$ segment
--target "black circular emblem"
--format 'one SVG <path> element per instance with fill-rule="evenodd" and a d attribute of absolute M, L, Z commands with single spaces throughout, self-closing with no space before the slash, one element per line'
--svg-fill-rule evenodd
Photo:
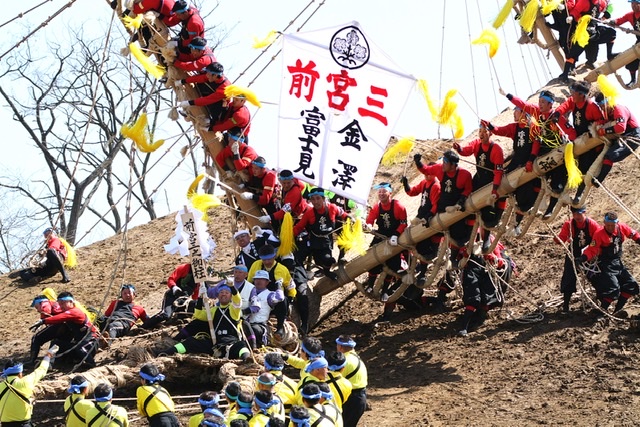
<path fill-rule="evenodd" d="M 354 26 L 348 26 L 341 29 L 334 34 L 331 40 L 330 47 L 331 54 L 335 62 L 342 67 L 349 69 L 358 69 L 365 65 L 370 60 L 370 49 L 367 41 L 360 29 Z"/>

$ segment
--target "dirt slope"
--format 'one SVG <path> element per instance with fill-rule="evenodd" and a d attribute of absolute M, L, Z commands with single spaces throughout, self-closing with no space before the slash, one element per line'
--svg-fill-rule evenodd
<path fill-rule="evenodd" d="M 479 330 L 465 338 L 455 337 L 455 321 L 462 309 L 459 294 L 452 297 L 452 311 L 439 315 L 400 312 L 390 323 L 375 323 L 382 305 L 358 294 L 342 304 L 313 330 L 331 350 L 335 336 L 345 333 L 354 335 L 360 352 L 369 369 L 371 411 L 366 412 L 360 425 L 381 427 L 398 425 L 439 426 L 587 425 L 594 426 L 635 426 L 640 418 L 638 355 L 638 332 L 625 321 L 596 321 L 581 308 L 577 296 L 569 315 L 559 315 L 557 307 L 563 252 L 550 240 L 548 227 L 538 220 L 524 238 L 505 241 L 519 267 L 519 274 L 508 294 L 506 305 Z M 71 273 L 73 281 L 65 286 L 55 278 L 35 287 L 27 287 L 1 276 L 2 297 L 0 301 L 1 331 L 0 358 L 26 357 L 30 336 L 27 328 L 38 318 L 29 304 L 42 287 L 51 286 L 57 291 L 69 290 L 87 305 L 100 306 L 113 276 L 115 280 L 107 299 L 113 298 L 121 282 L 134 283 L 138 289 L 139 299 L 152 314 L 159 308 L 167 277 L 180 259 L 164 253 L 162 245 L 169 241 L 175 226 L 173 215 L 130 230 L 127 235 L 126 256 L 117 263 L 123 236 L 117 236 L 78 250 L 80 267 Z M 638 160 L 632 156 L 616 166 L 605 183 L 636 213 L 639 207 Z M 228 210 L 220 208 L 211 212 L 210 233 L 218 243 L 216 267 L 227 268 L 235 255 L 231 240 L 231 217 Z M 605 210 L 620 210 L 600 189 L 595 189 L 589 196 L 589 214 L 600 221 Z M 61 406 L 39 403 L 34 413 L 42 426 L 60 424 Z M 635 261 L 640 252 L 633 243 L 626 242 L 624 259 L 634 275 L 640 275 L 640 268 Z M 117 352 L 136 342 L 134 338 L 114 344 L 111 350 L 99 353 L 98 361 L 109 362 Z M 403 164 L 380 171 L 379 178 L 399 184 Z M 451 142 L 442 141 L 416 147 L 432 157 Z M 410 209 L 410 217 L 417 211 L 417 198 L 408 198 L 401 191 L 398 196 Z M 556 231 L 569 216 L 568 210 L 550 226 Z M 175 392 L 197 394 L 203 390 L 185 387 Z M 635 300 L 627 310 L 631 316 L 640 312 Z M 410 176 L 417 177 L 414 167 L 409 163 Z M 346 285 L 343 294 L 349 294 L 354 285 Z M 625 214 L 621 218 L 636 227 Z M 531 316 L 539 307 L 542 315 Z"/>

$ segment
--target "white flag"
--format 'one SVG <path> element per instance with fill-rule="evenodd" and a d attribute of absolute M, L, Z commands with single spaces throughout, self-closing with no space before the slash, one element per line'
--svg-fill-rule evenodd
<path fill-rule="evenodd" d="M 377 47 L 365 35 L 356 21 L 345 25 L 304 33 L 284 35 L 282 84 L 279 115 L 279 140 L 277 151 L 278 170 L 289 169 L 298 178 L 361 203 L 366 203 L 378 165 L 387 145 L 394 126 L 416 81 L 414 77 L 403 72 Z"/>

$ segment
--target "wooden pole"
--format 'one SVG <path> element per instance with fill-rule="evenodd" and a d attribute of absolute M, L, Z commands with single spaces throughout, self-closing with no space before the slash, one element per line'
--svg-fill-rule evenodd
<path fill-rule="evenodd" d="M 429 226 L 415 226 L 409 227 L 399 236 L 398 245 L 394 247 L 382 242 L 369 249 L 365 255 L 357 257 L 344 266 L 340 266 L 335 270 L 339 278 L 335 281 L 325 277 L 320 279 L 314 287 L 314 293 L 323 296 L 351 282 L 374 267 L 381 264 L 402 251 L 407 247 L 414 246 L 419 242 L 445 230 L 450 226 L 458 221 L 488 205 L 488 199 L 492 189 L 492 185 L 487 185 L 471 194 L 465 203 L 465 212 L 443 213 L 435 215 L 430 221 Z M 559 167 L 564 167 L 564 145 L 546 154 L 538 157 L 534 163 L 534 168 L 533 172 L 527 172 L 521 167 L 504 176 L 498 192 L 502 197 L 512 191 L 511 187 L 518 187 Z M 575 141 L 574 150 L 574 155 L 578 156 L 603 143 L 602 139 L 581 137 Z M 516 181 L 515 185 L 509 181 Z"/>

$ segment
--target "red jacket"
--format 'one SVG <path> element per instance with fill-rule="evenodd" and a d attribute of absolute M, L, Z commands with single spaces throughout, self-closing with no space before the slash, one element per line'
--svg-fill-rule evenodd
<path fill-rule="evenodd" d="M 231 150 L 230 146 L 225 147 L 216 155 L 215 162 L 224 170 L 230 170 L 226 163 L 226 159 L 231 158 L 233 159 L 233 165 L 237 171 L 248 169 L 252 161 L 256 159 L 258 156 L 257 152 L 250 146 L 242 142 L 239 145 L 239 155 L 236 157 Z"/>
<path fill-rule="evenodd" d="M 294 178 L 294 184 L 290 190 L 286 192 L 283 192 L 282 202 L 282 206 L 289 204 L 291 214 L 294 219 L 299 218 L 310 207 L 302 195 L 306 186 L 296 178 Z M 271 215 L 272 219 L 282 221 L 286 212 L 281 209 Z"/>
<path fill-rule="evenodd" d="M 74 307 L 66 311 L 43 319 L 42 318 L 43 323 L 47 325 L 54 324 L 71 323 L 80 326 L 86 325 L 94 334 L 97 334 L 97 330 L 91 322 L 86 315 L 79 307 Z"/>
<path fill-rule="evenodd" d="M 619 222 L 616 227 L 613 233 L 609 234 L 605 228 L 603 227 L 596 231 L 590 245 L 585 249 L 584 254 L 587 258 L 588 261 L 601 254 L 603 248 L 610 246 L 614 237 L 620 236 L 622 242 L 624 242 L 625 238 L 629 238 L 633 240 L 637 243 L 640 242 L 640 234 L 626 224 Z"/>
<path fill-rule="evenodd" d="M 425 178 L 419 183 L 411 188 L 406 194 L 409 196 L 416 196 L 421 195 L 426 189 L 429 193 L 429 198 L 431 205 L 430 213 L 434 215 L 437 213 L 437 206 L 441 190 L 440 184 L 438 178 L 434 178 L 428 182 Z M 422 205 L 421 207 L 418 209 L 422 209 Z"/>
<path fill-rule="evenodd" d="M 182 28 L 179 34 L 180 40 L 180 45 L 183 47 L 187 47 L 195 37 L 204 37 L 205 31 L 205 25 L 197 9 L 191 7 L 188 12 L 189 16 L 186 20 L 180 20 L 176 14 L 174 14 L 164 22 L 169 27 L 182 23 Z"/>
<path fill-rule="evenodd" d="M 250 129 L 250 124 L 251 116 L 247 107 L 243 105 L 238 110 L 228 110 L 223 121 L 213 124 L 211 130 L 223 132 L 237 127 L 244 131 L 243 135 L 248 136 Z"/>
<path fill-rule="evenodd" d="M 498 186 L 500 185 L 503 174 L 504 155 L 501 147 L 499 144 L 493 143 L 489 140 L 485 145 L 480 139 L 475 139 L 460 147 L 459 153 L 463 156 L 478 156 L 481 151 L 491 150 L 489 154 L 489 162 L 494 165 L 493 174 L 493 185 Z M 482 169 L 483 164 L 477 164 L 478 168 L 477 172 L 482 174 L 488 172 Z"/>
<path fill-rule="evenodd" d="M 616 104 L 613 108 L 613 112 L 610 117 L 607 111 L 606 113 L 606 117 L 599 122 L 604 128 L 607 135 L 613 134 L 617 134 L 621 135 L 634 130 L 640 127 L 639 123 L 627 107 L 619 104 Z"/>
<path fill-rule="evenodd" d="M 141 319 L 144 321 L 148 319 L 148 316 L 144 308 L 140 305 L 135 304 L 131 302 L 132 306 L 130 311 L 135 319 L 133 322 L 134 324 L 137 319 Z M 113 313 L 117 303 L 123 300 L 113 300 L 108 307 L 104 314 L 106 317 L 110 317 Z"/>
<path fill-rule="evenodd" d="M 456 182 L 456 187 L 461 190 L 461 195 L 467 197 L 472 193 L 472 178 L 471 174 L 468 170 L 458 167 L 455 170 L 447 173 L 447 176 L 452 177 L 458 172 L 458 176 Z M 442 183 L 445 177 L 445 174 L 442 168 L 442 163 L 437 163 L 433 165 L 422 165 L 424 166 L 418 170 L 425 175 L 434 175 Z"/>
<path fill-rule="evenodd" d="M 52 249 L 56 251 L 62 256 L 63 260 L 67 258 L 67 252 L 65 247 L 61 240 L 58 237 L 52 236 L 47 240 L 47 249 Z"/>
<path fill-rule="evenodd" d="M 400 223 L 396 229 L 394 234 L 398 236 L 406 229 L 407 225 L 407 213 L 406 209 L 399 201 L 395 200 L 393 213 L 395 219 L 399 221 Z M 391 208 L 391 201 L 394 199 L 390 199 L 390 203 L 383 204 L 379 202 L 372 207 L 367 216 L 366 223 L 371 225 L 375 224 L 380 214 L 380 208 L 382 205 L 382 209 L 387 210 Z"/>
<path fill-rule="evenodd" d="M 526 102 L 519 98 L 508 93 L 507 97 L 515 106 L 522 109 L 524 113 L 531 117 L 532 120 L 531 131 L 532 138 L 536 133 L 535 129 L 539 127 L 534 124 L 536 123 L 545 122 L 554 111 L 553 109 L 546 113 L 541 112 L 538 105 Z M 570 125 L 564 115 L 561 116 L 557 124 L 557 126 L 560 130 L 565 133 L 570 140 L 574 140 L 576 136 L 575 130 Z M 552 125 L 553 128 L 556 125 Z"/>
<path fill-rule="evenodd" d="M 194 71 L 198 72 L 202 70 L 207 66 L 217 61 L 215 56 L 213 52 L 209 47 L 205 47 L 204 53 L 201 57 L 196 60 L 189 55 L 179 55 L 178 59 L 173 63 L 174 66 L 185 71 Z"/>
<path fill-rule="evenodd" d="M 136 14 L 141 14 L 145 13 L 149 11 L 154 11 L 160 14 L 162 20 L 166 25 L 171 26 L 168 24 L 174 16 L 172 9 L 174 6 L 174 0 L 143 0 L 139 3 L 135 3 L 132 10 Z"/>
<path fill-rule="evenodd" d="M 305 212 L 300 220 L 294 227 L 294 235 L 297 236 L 309 226 L 315 224 L 316 218 L 316 211 L 314 208 L 310 208 Z M 334 204 L 330 203 L 326 203 L 322 209 L 317 213 L 322 216 L 328 210 L 330 220 L 335 222 L 335 219 L 338 218 L 345 220 L 348 216 L 346 212 L 341 208 Z"/>

